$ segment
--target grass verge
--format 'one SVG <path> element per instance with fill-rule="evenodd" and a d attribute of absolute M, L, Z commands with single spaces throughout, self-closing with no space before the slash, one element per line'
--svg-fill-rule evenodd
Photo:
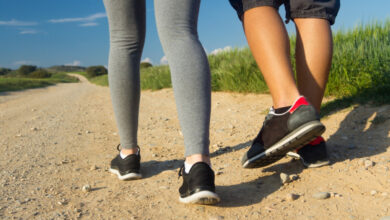
<path fill-rule="evenodd" d="M 61 83 L 78 82 L 78 79 L 74 77 L 70 76 L 65 73 L 55 73 L 57 74 L 53 74 L 50 78 L 40 79 L 25 78 L 17 77 L 10 77 L 0 76 L 0 92 L 13 91 L 35 88 L 43 87 L 53 85 L 57 83 Z"/>

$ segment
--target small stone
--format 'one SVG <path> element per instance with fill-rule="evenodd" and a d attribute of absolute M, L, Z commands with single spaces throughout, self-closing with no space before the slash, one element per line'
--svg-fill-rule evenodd
<path fill-rule="evenodd" d="M 216 175 L 220 175 L 224 173 L 222 171 L 218 171 L 216 174 Z"/>
<path fill-rule="evenodd" d="M 32 126 L 31 131 L 37 131 L 39 129 L 35 127 L 33 127 Z"/>
<path fill-rule="evenodd" d="M 152 157 L 158 157 L 158 155 L 156 154 L 152 154 Z"/>
<path fill-rule="evenodd" d="M 383 192 L 381 195 L 384 197 L 387 197 L 388 195 L 388 193 L 387 192 Z"/>
<path fill-rule="evenodd" d="M 366 160 L 365 159 L 364 164 L 365 169 L 367 169 L 374 166 L 374 162 L 370 160 Z"/>
<path fill-rule="evenodd" d="M 164 186 L 160 186 L 159 189 L 168 190 L 169 188 L 170 187 Z"/>
<path fill-rule="evenodd" d="M 286 173 L 282 173 L 281 172 L 280 177 L 282 184 L 289 183 L 290 182 L 290 178 L 289 175 L 285 174 Z"/>
<path fill-rule="evenodd" d="M 291 174 L 293 175 L 289 175 L 290 180 L 294 181 L 299 179 L 299 176 L 296 174 Z"/>
<path fill-rule="evenodd" d="M 224 218 L 224 216 L 211 216 L 210 215 L 209 220 L 223 220 Z"/>
<path fill-rule="evenodd" d="M 57 204 L 60 205 L 66 205 L 68 203 L 64 200 L 62 201 L 58 201 Z"/>
<path fill-rule="evenodd" d="M 37 110 L 35 109 L 31 109 L 32 112 L 35 112 Z"/>
<path fill-rule="evenodd" d="M 86 193 L 86 192 L 90 192 L 92 190 L 90 185 L 87 184 L 82 187 L 82 191 Z"/>
<path fill-rule="evenodd" d="M 183 136 L 183 134 L 180 130 L 179 132 L 179 135 L 182 136 Z"/>
<path fill-rule="evenodd" d="M 313 198 L 320 199 L 326 199 L 330 197 L 330 193 L 328 192 L 320 192 L 313 194 Z"/>
<path fill-rule="evenodd" d="M 375 190 L 373 190 L 369 193 L 373 196 L 377 194 L 377 191 Z"/>
<path fill-rule="evenodd" d="M 22 134 L 16 134 L 15 137 L 22 137 Z"/>
<path fill-rule="evenodd" d="M 86 134 L 90 134 L 91 132 L 92 131 L 86 130 Z"/>
<path fill-rule="evenodd" d="M 298 194 L 288 193 L 285 198 L 287 202 L 288 201 L 293 201 L 299 198 L 299 195 Z"/>
<path fill-rule="evenodd" d="M 91 171 L 96 170 L 99 168 L 95 165 L 92 165 L 90 168 Z"/>
<path fill-rule="evenodd" d="M 115 136 L 117 136 L 117 133 L 115 132 L 112 134 Z"/>

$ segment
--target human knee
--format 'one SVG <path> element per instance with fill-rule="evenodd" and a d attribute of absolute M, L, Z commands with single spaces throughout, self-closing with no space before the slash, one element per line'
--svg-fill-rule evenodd
<path fill-rule="evenodd" d="M 197 30 L 195 25 L 193 25 L 186 23 L 175 22 L 174 24 L 165 25 L 161 25 L 159 29 L 159 35 L 163 43 L 168 44 L 176 44 L 181 42 L 185 42 L 188 43 L 195 40 L 198 40 L 198 35 Z"/>
<path fill-rule="evenodd" d="M 140 33 L 135 33 L 129 30 L 111 30 L 110 41 L 112 49 L 123 50 L 127 51 L 131 54 L 136 53 L 141 53 L 143 48 L 144 38 L 142 34 Z"/>

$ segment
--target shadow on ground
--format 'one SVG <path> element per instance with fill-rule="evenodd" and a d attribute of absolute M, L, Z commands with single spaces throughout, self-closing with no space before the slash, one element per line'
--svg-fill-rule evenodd
<path fill-rule="evenodd" d="M 143 179 L 146 179 L 159 174 L 165 171 L 170 170 L 175 170 L 183 166 L 184 160 L 179 160 L 173 159 L 175 160 L 159 161 L 155 161 L 155 160 L 144 162 L 141 163 L 141 170 L 143 177 Z"/>
<path fill-rule="evenodd" d="M 385 105 L 380 107 L 366 106 L 361 105 L 359 106 L 355 106 L 352 111 L 349 112 L 341 123 L 337 131 L 328 138 L 328 150 L 332 162 L 334 163 L 357 158 L 364 158 L 386 152 L 390 144 L 389 132 L 390 130 L 390 105 Z"/>

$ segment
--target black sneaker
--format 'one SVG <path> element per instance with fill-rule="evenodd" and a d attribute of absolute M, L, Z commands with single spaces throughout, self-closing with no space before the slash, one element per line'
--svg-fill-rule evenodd
<path fill-rule="evenodd" d="M 142 176 L 140 172 L 140 151 L 137 152 L 139 153 L 129 155 L 123 159 L 122 158 L 119 153 L 111 162 L 109 171 L 112 173 L 117 175 L 120 180 L 133 180 L 142 178 Z M 117 146 L 118 151 L 120 151 L 119 147 L 120 145 Z"/>
<path fill-rule="evenodd" d="M 308 168 L 316 168 L 331 164 L 328 156 L 327 151 L 326 143 L 323 138 L 319 136 L 313 141 L 303 147 L 299 149 L 295 152 L 288 152 L 287 155 L 294 158 L 299 159 L 300 159 L 303 165 Z"/>
<path fill-rule="evenodd" d="M 180 169 L 179 173 L 179 177 L 182 176 L 183 178 L 183 185 L 179 188 L 180 198 L 180 202 L 190 204 L 196 204 L 211 205 L 216 203 L 220 201 L 219 196 L 215 192 L 214 178 L 215 178 L 213 171 L 207 163 L 202 162 L 198 162 L 193 165 L 188 174 L 185 171 L 184 166 Z"/>
<path fill-rule="evenodd" d="M 272 108 L 267 116 L 259 133 L 253 142 L 251 147 L 244 155 L 242 159 L 242 164 L 244 168 L 256 168 L 266 166 L 275 162 L 284 157 L 287 153 L 305 145 L 319 136 L 325 131 L 325 127 L 319 120 L 319 116 L 314 107 L 303 97 L 299 97 L 291 107 L 286 108 L 286 110 L 283 114 L 276 113 L 274 109 Z"/>

